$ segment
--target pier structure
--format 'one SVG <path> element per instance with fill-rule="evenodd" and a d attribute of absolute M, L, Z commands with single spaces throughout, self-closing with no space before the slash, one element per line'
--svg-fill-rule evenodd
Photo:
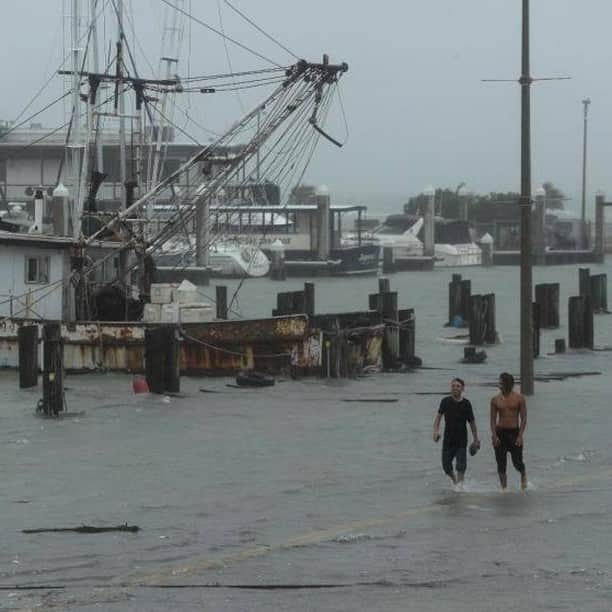
<path fill-rule="evenodd" d="M 158 392 L 179 392 L 181 375 L 228 375 L 243 370 L 254 370 L 267 373 L 341 377 L 352 376 L 364 371 L 394 370 L 418 366 L 420 361 L 415 355 L 415 318 L 413 310 L 399 308 L 396 292 L 390 291 L 389 279 L 381 279 L 379 291 L 361 311 L 319 314 L 315 311 L 315 285 L 306 282 L 302 291 L 278 293 L 277 306 L 271 317 L 251 320 L 228 320 L 229 312 L 226 286 L 217 287 L 217 317 L 211 322 L 98 322 L 56 323 L 48 346 L 61 347 L 62 366 L 67 372 L 116 371 L 146 373 L 149 389 Z M 44 322 L 25 319 L 6 319 L 0 338 L 0 348 L 8 367 L 18 367 L 20 360 L 33 359 L 34 341 Z M 44 371 L 50 373 L 46 381 L 60 380 L 55 365 L 45 366 Z M 30 347 L 27 352 L 17 353 L 16 346 Z"/>

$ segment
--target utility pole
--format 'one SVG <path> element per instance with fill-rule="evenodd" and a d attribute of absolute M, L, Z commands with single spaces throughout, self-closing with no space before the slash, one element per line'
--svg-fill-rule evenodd
<path fill-rule="evenodd" d="M 581 213 L 581 223 L 582 243 L 581 247 L 584 249 L 588 249 L 588 244 L 586 228 L 586 182 L 587 160 L 587 138 L 588 116 L 589 105 L 591 104 L 590 98 L 586 98 L 582 102 L 584 109 L 584 120 L 583 143 L 583 157 L 582 180 L 582 190 Z"/>
<path fill-rule="evenodd" d="M 521 90 L 521 185 L 520 208 L 520 341 L 520 368 L 521 390 L 523 394 L 531 396 L 534 392 L 534 358 L 532 300 L 532 247 L 531 224 L 531 129 L 530 110 L 532 78 L 530 72 L 530 21 L 529 0 L 523 0 L 522 29 L 522 71 L 520 80 Z"/>
<path fill-rule="evenodd" d="M 80 105 L 80 50 L 78 46 L 79 4 L 78 0 L 73 0 L 72 5 L 71 35 L 72 51 L 72 125 L 71 129 L 72 139 L 70 162 L 73 180 L 72 188 L 73 204 L 72 211 L 73 233 L 74 238 L 78 239 L 82 228 L 80 224 L 82 200 L 80 175 L 81 171 L 81 150 L 82 144 L 81 140 Z"/>

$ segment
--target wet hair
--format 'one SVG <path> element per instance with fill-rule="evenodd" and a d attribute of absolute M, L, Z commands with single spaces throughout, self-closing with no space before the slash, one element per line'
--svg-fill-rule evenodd
<path fill-rule="evenodd" d="M 503 393 L 507 394 L 511 392 L 513 388 L 514 384 L 514 377 L 510 374 L 506 372 L 502 372 L 499 377 L 500 384 L 502 392 Z"/>
<path fill-rule="evenodd" d="M 455 382 L 455 381 L 461 384 L 462 387 L 465 387 L 465 383 L 464 380 L 458 377 L 454 377 L 451 381 L 451 383 Z"/>

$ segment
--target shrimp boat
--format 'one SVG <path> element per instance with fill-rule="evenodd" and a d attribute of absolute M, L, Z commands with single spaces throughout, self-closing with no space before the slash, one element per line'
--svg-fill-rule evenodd
<path fill-rule="evenodd" d="M 248 369 L 281 371 L 290 366 L 315 374 L 322 367 L 324 331 L 331 327 L 324 315 L 287 314 L 255 320 L 226 320 L 238 289 L 218 319 L 211 322 L 213 310 L 205 293 L 186 288 L 155 285 L 155 258 L 161 254 L 178 254 L 177 243 L 185 241 L 181 256 L 192 257 L 197 267 L 233 270 L 240 274 L 264 274 L 268 262 L 260 257 L 259 244 L 246 245 L 214 227 L 210 219 L 228 187 L 246 185 L 254 175 L 263 181 L 282 177 L 278 187 L 287 195 L 303 177 L 318 141 L 340 144 L 327 134 L 319 118 L 326 117 L 348 64 L 330 62 L 327 56 L 317 62 L 301 60 L 288 66 L 265 69 L 267 96 L 208 144 L 192 146 L 185 156 L 162 171 L 163 162 L 171 156 L 168 124 L 163 122 L 164 99 L 183 92 L 172 53 L 167 54 L 167 74 L 148 78 L 124 70 L 128 63 L 123 30 L 118 38 L 116 57 L 104 73 L 84 61 L 78 31 L 84 23 L 76 12 L 72 17 L 72 69 L 61 71 L 73 83 L 72 130 L 64 135 L 69 147 L 56 143 L 44 150 L 28 149 L 29 154 L 42 156 L 34 163 L 21 165 L 40 170 L 23 209 L 15 205 L 2 216 L 0 227 L 0 279 L 3 294 L 0 300 L 0 366 L 17 367 L 20 332 L 26 327 L 36 344 L 50 326 L 54 328 L 54 340 L 62 346 L 66 370 L 143 371 L 146 332 L 172 323 L 180 335 L 180 365 L 185 373 L 220 373 Z M 369 342 L 356 343 L 360 363 L 369 364 L 371 355 L 379 361 L 381 324 L 358 313 L 345 324 L 353 330 L 351 338 L 364 336 Z M 232 82 L 232 87 L 252 88 L 253 80 L 263 78 L 260 68 L 233 75 L 209 75 L 200 82 L 192 81 L 192 88 Z M 320 222 L 317 254 L 325 264 L 334 255 L 330 225 Z M 111 146 L 104 138 L 103 121 L 125 126 Z M 110 146 L 116 155 L 111 166 L 106 155 Z M 223 212 L 230 224 L 234 211 Z M 42 154 L 56 157 L 48 165 Z M 372 353 L 369 339 L 379 348 Z M 126 133 L 129 123 L 133 130 L 130 138 Z M 82 39 L 96 40 L 95 33 Z"/>

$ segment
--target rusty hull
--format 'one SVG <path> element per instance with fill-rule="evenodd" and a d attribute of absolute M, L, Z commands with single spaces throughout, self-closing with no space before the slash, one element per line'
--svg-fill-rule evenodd
<path fill-rule="evenodd" d="M 205 324 L 184 324 L 181 328 L 182 336 L 180 365 L 181 371 L 187 374 L 225 374 L 250 369 L 272 373 L 287 372 L 296 355 L 306 353 L 303 346 L 310 334 L 308 317 L 301 315 L 264 319 L 237 321 L 222 321 Z"/>
<path fill-rule="evenodd" d="M 321 374 L 323 336 L 331 330 L 340 328 L 353 337 L 351 360 L 365 367 L 377 367 L 380 361 L 380 336 L 375 313 L 355 313 L 350 314 L 310 317 L 298 315 L 239 321 L 222 321 L 184 324 L 180 329 L 182 335 L 180 359 L 181 373 L 189 375 L 229 375 L 243 369 L 252 369 L 275 374 L 286 373 Z M 144 340 L 147 324 L 139 322 L 82 322 L 62 324 L 62 336 L 64 340 L 64 364 L 67 371 L 88 371 L 103 370 L 129 372 L 144 372 Z M 23 325 L 37 324 L 41 329 L 44 322 L 22 319 L 2 319 L 0 323 L 0 367 L 18 368 L 18 329 Z M 39 347 L 39 362 L 42 366 L 42 346 Z"/>

